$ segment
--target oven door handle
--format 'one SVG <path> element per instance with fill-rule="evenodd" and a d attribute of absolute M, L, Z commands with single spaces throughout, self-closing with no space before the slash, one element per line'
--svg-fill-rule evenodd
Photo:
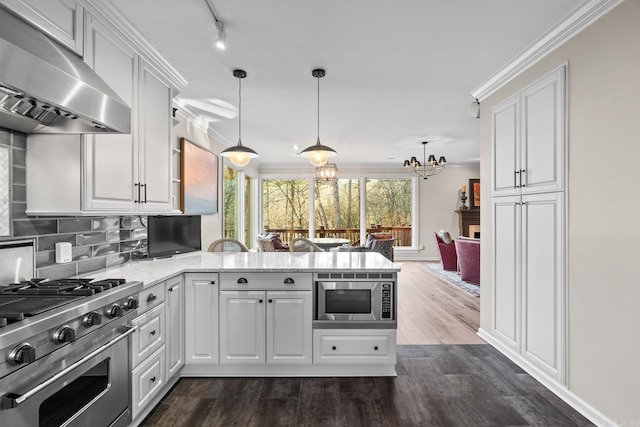
<path fill-rule="evenodd" d="M 14 408 L 44 389 L 56 381 L 78 368 L 82 365 L 108 348 L 114 345 L 120 341 L 126 338 L 137 330 L 137 326 L 130 326 L 124 325 L 125 332 L 120 335 L 99 348 L 93 351 L 67 367 L 47 380 L 21 395 L 13 393 L 8 393 L 1 397 L 0 410 L 4 410 Z"/>

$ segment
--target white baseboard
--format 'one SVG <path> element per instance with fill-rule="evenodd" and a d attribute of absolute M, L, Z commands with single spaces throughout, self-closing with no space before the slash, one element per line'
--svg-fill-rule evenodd
<path fill-rule="evenodd" d="M 618 424 L 576 395 L 564 385 L 559 383 L 554 379 L 546 375 L 520 355 L 494 338 L 491 334 L 484 329 L 480 328 L 477 333 L 478 335 L 524 370 L 534 378 L 563 400 L 573 408 L 592 422 L 598 426 L 605 427 L 616 427 Z"/>

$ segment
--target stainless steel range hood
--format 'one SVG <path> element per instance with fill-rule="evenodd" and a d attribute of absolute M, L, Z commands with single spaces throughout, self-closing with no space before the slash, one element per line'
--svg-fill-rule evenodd
<path fill-rule="evenodd" d="M 4 9 L 0 8 L 0 126 L 26 133 L 99 133 L 110 132 L 131 133 L 131 109 L 121 99 L 81 58 L 28 25 Z"/>

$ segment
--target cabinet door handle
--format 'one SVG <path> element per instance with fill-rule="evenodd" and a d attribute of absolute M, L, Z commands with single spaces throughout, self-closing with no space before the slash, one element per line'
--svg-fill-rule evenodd
<path fill-rule="evenodd" d="M 294 284 L 295 282 L 293 278 L 287 277 L 286 279 L 285 277 L 284 284 Z"/>
<path fill-rule="evenodd" d="M 140 183 L 136 183 L 135 182 L 134 187 L 137 187 L 137 197 L 134 202 L 136 203 L 140 203 L 141 191 L 140 187 Z"/>
<path fill-rule="evenodd" d="M 268 302 L 271 303 L 274 301 L 271 299 L 269 299 Z"/>
<path fill-rule="evenodd" d="M 151 378 L 150 379 L 150 380 L 153 384 L 156 380 L 156 377 L 155 376 Z"/>
<path fill-rule="evenodd" d="M 153 329 L 150 333 L 151 336 L 154 336 L 156 333 L 155 329 L 154 331 Z"/>
<path fill-rule="evenodd" d="M 172 287 L 167 289 L 170 291 L 168 292 L 173 292 L 174 288 Z"/>
<path fill-rule="evenodd" d="M 520 171 L 520 185 L 521 187 L 525 187 L 527 185 L 522 183 L 522 182 L 525 171 L 526 170 L 522 169 Z"/>
<path fill-rule="evenodd" d="M 520 171 L 514 171 L 514 188 L 518 188 L 520 187 L 517 183 L 520 176 Z"/>
<path fill-rule="evenodd" d="M 248 282 L 248 280 L 246 278 L 242 277 L 237 280 L 238 285 L 239 284 L 247 284 Z"/>
<path fill-rule="evenodd" d="M 141 203 L 147 203 L 147 184 L 141 184 L 140 187 L 144 187 L 144 201 L 141 201 Z"/>
<path fill-rule="evenodd" d="M 147 302 L 155 301 L 153 300 L 157 299 L 157 296 L 155 294 L 151 293 L 152 294 L 149 294 L 147 298 Z"/>

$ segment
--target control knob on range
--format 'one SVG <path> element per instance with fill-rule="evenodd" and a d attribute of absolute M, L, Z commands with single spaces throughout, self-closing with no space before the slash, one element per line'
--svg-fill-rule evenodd
<path fill-rule="evenodd" d="M 28 343 L 22 343 L 14 348 L 10 353 L 8 358 L 8 362 L 13 365 L 20 364 L 27 364 L 35 361 L 36 357 L 36 352 L 34 347 Z"/>
<path fill-rule="evenodd" d="M 139 302 L 137 298 L 131 296 L 126 299 L 124 303 L 124 308 L 131 310 L 133 309 L 137 309 L 139 306 Z"/>
<path fill-rule="evenodd" d="M 113 318 L 120 317 L 124 315 L 124 307 L 120 305 L 116 304 L 112 304 L 107 310 L 107 315 L 108 317 Z"/>
<path fill-rule="evenodd" d="M 57 329 L 54 335 L 53 339 L 58 343 L 66 343 L 74 341 L 76 338 L 76 332 L 71 326 L 65 325 Z"/>
<path fill-rule="evenodd" d="M 98 325 L 102 324 L 102 314 L 98 313 L 99 312 L 92 311 L 84 316 L 82 320 L 82 324 L 87 327 Z"/>

